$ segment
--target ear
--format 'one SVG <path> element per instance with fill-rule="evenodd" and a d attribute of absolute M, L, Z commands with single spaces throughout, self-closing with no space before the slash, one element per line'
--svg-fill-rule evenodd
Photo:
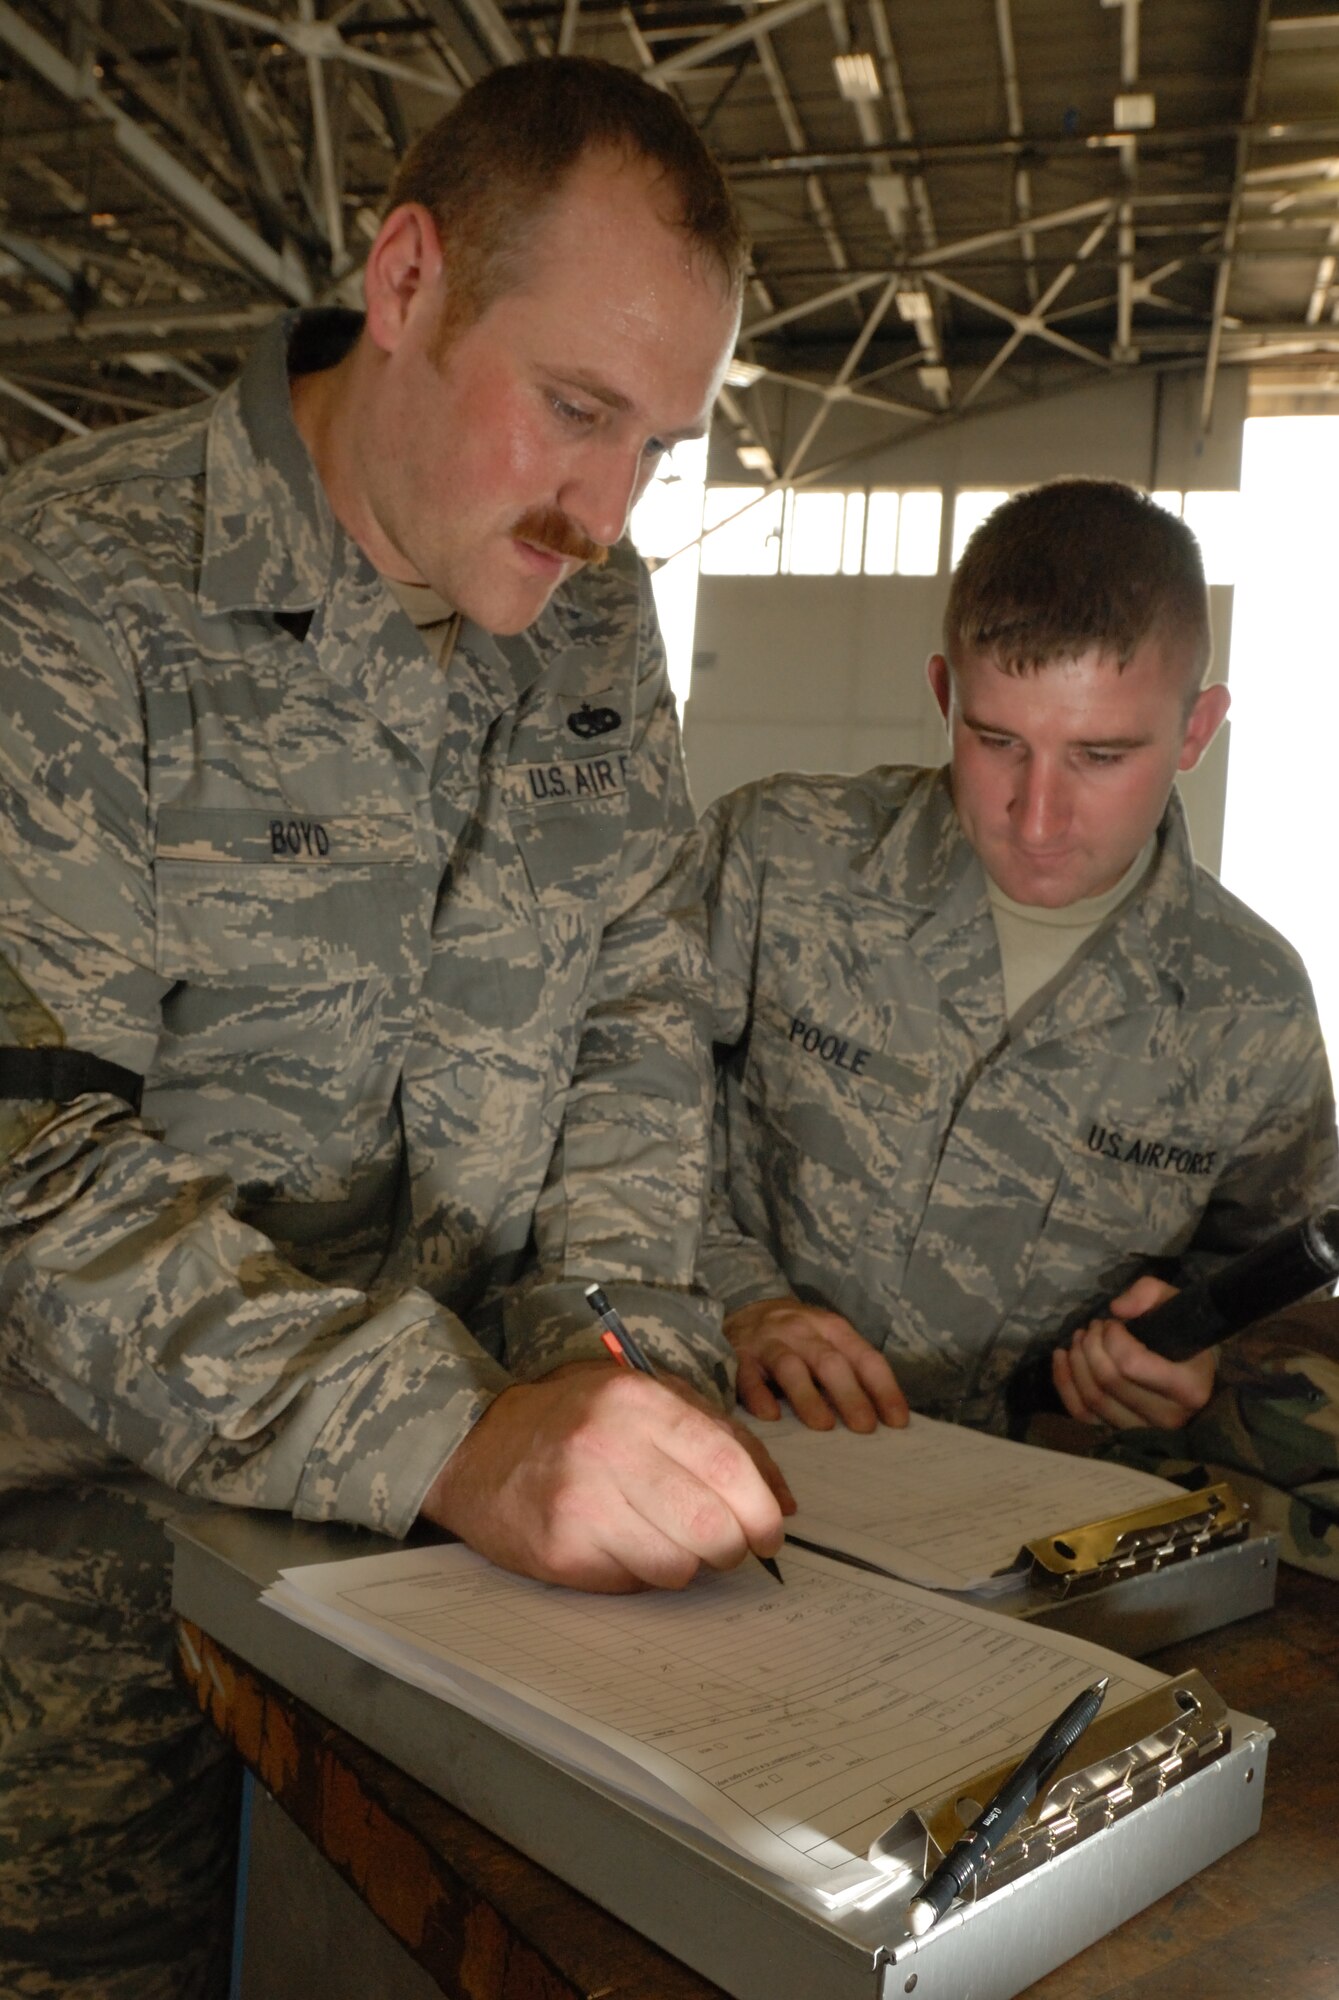
<path fill-rule="evenodd" d="M 435 316 L 440 309 L 443 259 L 439 234 L 432 213 L 420 203 L 406 203 L 395 208 L 384 220 L 369 253 L 364 273 L 367 330 L 375 345 L 389 354 L 398 346 L 415 308 L 430 306 Z"/>
<path fill-rule="evenodd" d="M 1216 683 L 1199 692 L 1191 709 L 1177 767 L 1179 771 L 1189 771 L 1197 765 L 1226 716 L 1230 703 L 1230 692 L 1224 684 Z"/>
<path fill-rule="evenodd" d="M 926 670 L 929 687 L 945 723 L 949 723 L 952 704 L 952 680 L 951 669 L 945 656 L 936 652 L 928 658 Z"/>

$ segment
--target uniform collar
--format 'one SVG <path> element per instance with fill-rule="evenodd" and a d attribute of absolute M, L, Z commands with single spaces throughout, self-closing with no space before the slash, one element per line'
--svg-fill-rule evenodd
<path fill-rule="evenodd" d="M 939 769 L 916 772 L 883 836 L 857 866 L 856 874 L 867 891 L 902 908 L 916 930 L 918 918 L 939 928 L 940 920 L 969 921 L 978 914 L 988 914 L 985 878 L 977 858 L 962 833 L 952 799 L 947 765 Z"/>
<path fill-rule="evenodd" d="M 289 384 L 290 344 L 311 368 L 333 364 L 350 347 L 362 323 L 356 314 L 334 310 L 280 315 L 260 339 L 237 382 L 219 396 L 210 419 L 206 446 L 204 535 L 199 597 L 205 612 L 224 615 L 246 609 L 288 613 L 312 610 L 325 594 L 340 558 L 339 544 L 347 540 L 333 516 L 311 458 L 294 422 Z"/>

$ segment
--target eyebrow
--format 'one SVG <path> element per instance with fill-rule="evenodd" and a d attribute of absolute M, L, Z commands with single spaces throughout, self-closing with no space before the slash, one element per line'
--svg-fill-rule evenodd
<path fill-rule="evenodd" d="M 619 414 L 635 414 L 636 406 L 630 398 L 598 380 L 578 371 L 557 370 L 552 373 L 554 381 L 584 393 L 607 408 Z M 658 433 L 670 444 L 702 437 L 706 429 L 705 424 L 697 423 L 679 429 Z"/>
<path fill-rule="evenodd" d="M 1132 750 L 1148 746 L 1153 740 L 1149 734 L 1139 735 L 1072 739 L 1070 747 L 1086 750 L 1112 751 L 1121 750 Z M 962 721 L 973 733 L 1013 737 L 1018 733 L 1003 724 L 995 723 L 972 716 L 962 711 Z"/>

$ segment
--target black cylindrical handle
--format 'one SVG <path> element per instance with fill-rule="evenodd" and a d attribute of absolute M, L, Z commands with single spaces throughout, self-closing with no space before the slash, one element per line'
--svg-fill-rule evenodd
<path fill-rule="evenodd" d="M 1328 1209 L 1281 1232 L 1235 1260 L 1212 1277 L 1188 1288 L 1129 1322 L 1132 1331 L 1151 1350 L 1172 1361 L 1182 1361 L 1299 1300 L 1339 1275 L 1339 1209 Z"/>

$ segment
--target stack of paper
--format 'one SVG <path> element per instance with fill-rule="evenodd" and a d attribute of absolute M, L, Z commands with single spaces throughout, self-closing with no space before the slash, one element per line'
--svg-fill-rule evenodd
<path fill-rule="evenodd" d="M 906 1429 L 857 1434 L 841 1428 L 826 1433 L 806 1429 L 792 1417 L 748 1425 L 782 1467 L 800 1508 L 787 1523 L 788 1536 L 820 1549 L 854 1558 L 925 1587 L 954 1591 L 982 1590 L 1013 1568 L 1024 1543 L 1178 1496 L 1180 1489 L 1157 1477 L 1123 1466 L 1026 1446 L 914 1414 Z"/>
<path fill-rule="evenodd" d="M 782 1588 L 751 1562 L 726 1576 L 704 1575 L 683 1592 L 597 1598 L 506 1575 L 461 1546 L 420 1548 L 284 1572 L 266 1600 L 350 1650 L 449 1701 L 605 1788 L 693 1828 L 832 1909 L 888 1888 L 870 1849 L 907 1807 L 932 1798 L 1027 1749 L 1075 1693 L 1108 1674 L 1108 1712 L 1165 1677 L 1076 1639 L 1047 1632 L 788 1546 Z"/>

